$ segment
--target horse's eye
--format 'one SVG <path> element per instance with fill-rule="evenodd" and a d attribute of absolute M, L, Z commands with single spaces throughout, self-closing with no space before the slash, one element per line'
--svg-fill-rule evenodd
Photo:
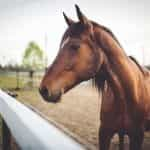
<path fill-rule="evenodd" d="M 78 50 L 80 47 L 80 45 L 79 45 L 75 44 L 77 45 L 72 45 L 69 47 L 73 50 Z"/>

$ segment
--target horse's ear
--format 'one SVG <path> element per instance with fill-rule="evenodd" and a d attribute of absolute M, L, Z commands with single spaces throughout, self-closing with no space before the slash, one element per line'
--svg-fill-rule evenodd
<path fill-rule="evenodd" d="M 75 4 L 75 6 L 78 18 L 82 24 L 83 24 L 88 27 L 89 27 L 90 31 L 93 32 L 93 26 L 91 22 L 91 21 L 88 20 L 86 16 L 82 13 L 78 5 Z"/>
<path fill-rule="evenodd" d="M 80 21 L 82 23 L 86 25 L 88 22 L 89 24 L 89 21 L 86 17 L 81 11 L 78 5 L 75 4 L 75 6 L 78 18 Z"/>
<path fill-rule="evenodd" d="M 75 23 L 72 19 L 68 18 L 64 12 L 63 11 L 63 15 L 65 20 L 68 25 L 69 26 L 74 23 Z"/>

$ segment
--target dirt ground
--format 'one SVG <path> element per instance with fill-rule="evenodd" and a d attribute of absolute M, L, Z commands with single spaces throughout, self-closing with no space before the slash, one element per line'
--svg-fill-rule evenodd
<path fill-rule="evenodd" d="M 85 84 L 77 87 L 70 91 L 62 97 L 61 102 L 56 104 L 53 104 L 45 102 L 40 96 L 37 90 L 33 91 L 21 91 L 17 94 L 19 94 L 19 100 L 23 102 L 28 103 L 35 107 L 46 116 L 51 118 L 80 137 L 82 139 L 94 145 L 98 148 L 98 130 L 100 122 L 99 118 L 100 106 L 100 98 L 97 92 L 92 86 L 88 86 Z M 149 134 L 146 134 L 145 145 L 144 143 L 145 147 L 144 149 L 146 150 L 150 149 L 150 143 Z M 115 138 L 115 144 L 111 145 L 111 149 L 116 150 L 118 149 L 117 138 Z M 128 146 L 126 146 L 126 149 L 128 149 Z"/>

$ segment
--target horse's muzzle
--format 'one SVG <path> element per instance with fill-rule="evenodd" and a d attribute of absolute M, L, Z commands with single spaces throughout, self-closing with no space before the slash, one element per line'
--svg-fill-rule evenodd
<path fill-rule="evenodd" d="M 44 87 L 44 88 L 39 89 L 39 91 L 41 95 L 44 99 L 45 100 L 48 102 L 56 103 L 59 102 L 59 101 L 61 97 L 61 91 L 55 91 L 55 93 L 50 93 L 47 88 Z"/>

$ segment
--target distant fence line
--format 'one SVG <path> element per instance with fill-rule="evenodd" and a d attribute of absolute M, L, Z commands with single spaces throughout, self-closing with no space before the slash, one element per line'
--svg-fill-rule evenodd
<path fill-rule="evenodd" d="M 15 76 L 17 71 L 5 70 L 0 70 L 0 75 L 11 76 Z M 21 75 L 26 76 L 30 75 L 29 74 L 29 71 L 20 71 L 22 70 L 18 71 Z M 34 71 L 34 74 L 37 75 L 43 75 L 44 74 L 44 70 L 40 70 L 42 71 Z"/>
<path fill-rule="evenodd" d="M 0 87 L 2 88 L 6 88 L 1 86 L 3 85 L 1 83 L 1 82 L 5 82 L 3 81 L 5 80 L 1 81 L 2 77 L 3 78 L 7 80 L 7 78 L 9 79 L 13 79 L 14 83 L 13 81 L 14 84 L 11 85 L 11 87 L 14 86 L 13 88 L 25 88 L 29 86 L 30 88 L 30 85 L 27 85 L 32 81 L 34 83 L 34 87 L 38 87 L 39 84 L 41 79 L 44 74 L 44 70 L 42 71 L 43 70 L 39 71 L 34 71 L 33 77 L 31 79 L 30 74 L 30 72 L 28 71 L 21 71 L 17 72 L 17 71 L 4 70 L 0 70 L 0 83 Z M 7 86 L 8 88 L 8 85 Z"/>
<path fill-rule="evenodd" d="M 49 123 L 24 105 L 19 102 L 14 98 L 11 97 L 4 92 L 0 90 L 0 113 L 2 117 L 3 121 L 3 149 L 5 150 L 9 150 L 10 148 L 9 143 L 10 145 L 10 140 L 11 134 L 12 134 L 20 148 L 23 150 L 29 149 L 27 150 L 61 150 L 84 150 L 85 148 L 81 145 L 62 132 L 57 128 Z"/>

